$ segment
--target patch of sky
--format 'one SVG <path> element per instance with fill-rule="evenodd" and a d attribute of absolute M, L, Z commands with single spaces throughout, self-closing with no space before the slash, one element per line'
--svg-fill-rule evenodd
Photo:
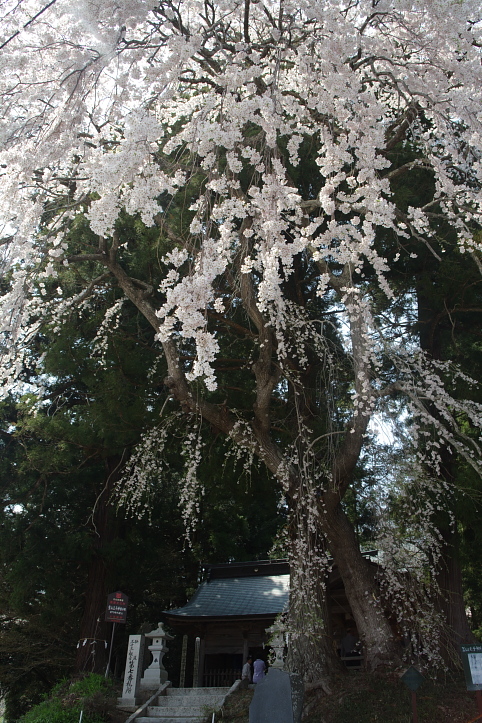
<path fill-rule="evenodd" d="M 21 514 L 25 511 L 25 507 L 23 505 L 19 504 L 11 504 L 4 507 L 4 513 L 8 515 L 17 515 Z"/>

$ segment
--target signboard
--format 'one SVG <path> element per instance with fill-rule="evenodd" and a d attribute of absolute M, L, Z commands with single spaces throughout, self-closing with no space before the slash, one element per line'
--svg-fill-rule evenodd
<path fill-rule="evenodd" d="M 420 672 L 414 666 L 410 666 L 401 676 L 400 679 L 411 692 L 412 712 L 412 717 L 413 723 L 417 723 L 419 722 L 417 707 L 417 696 L 416 692 L 424 680 L 424 678 Z"/>
<path fill-rule="evenodd" d="M 105 617 L 106 622 L 122 623 L 126 623 L 128 598 L 124 593 L 117 591 L 117 592 L 109 594 L 107 598 L 107 607 Z"/>
<path fill-rule="evenodd" d="M 410 691 L 416 692 L 424 680 L 424 678 L 418 670 L 414 666 L 410 666 L 401 677 L 401 680 Z"/>
<path fill-rule="evenodd" d="M 474 644 L 470 645 L 461 645 L 461 650 L 462 662 L 468 691 L 475 691 L 482 690 L 482 644 Z"/>

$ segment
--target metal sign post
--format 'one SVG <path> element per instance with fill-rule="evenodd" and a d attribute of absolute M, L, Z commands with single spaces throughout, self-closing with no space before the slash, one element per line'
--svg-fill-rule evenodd
<path fill-rule="evenodd" d="M 413 723 L 418 723 L 418 718 L 417 703 L 416 692 L 424 680 L 424 678 L 418 670 L 414 666 L 410 666 L 401 677 L 401 680 L 411 692 L 412 711 Z"/>
<path fill-rule="evenodd" d="M 114 636 L 116 623 L 114 621 L 112 627 L 111 639 L 110 643 L 108 660 L 105 673 L 105 678 L 107 678 L 110 669 L 113 646 L 113 644 Z"/>
<path fill-rule="evenodd" d="M 478 712 L 482 714 L 482 692 L 481 690 L 477 690 L 476 693 L 476 698 L 478 710 Z"/>
<path fill-rule="evenodd" d="M 126 623 L 127 617 L 128 596 L 120 591 L 117 592 L 109 594 L 107 598 L 107 605 L 105 617 L 105 621 L 113 623 L 110 646 L 108 660 L 105 675 L 107 679 L 110 668 L 112 654 L 115 629 L 116 623 Z"/>

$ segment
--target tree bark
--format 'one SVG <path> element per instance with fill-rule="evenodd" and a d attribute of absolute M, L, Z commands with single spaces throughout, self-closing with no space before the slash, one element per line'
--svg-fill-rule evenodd
<path fill-rule="evenodd" d="M 382 666 L 397 664 L 400 660 L 400 652 L 393 632 L 381 606 L 379 590 L 376 580 L 373 565 L 362 556 L 353 527 L 342 508 L 341 503 L 323 509 L 322 525 L 330 545 L 330 552 L 343 580 L 346 594 L 364 650 L 365 663 L 368 670 L 372 671 Z"/>
<path fill-rule="evenodd" d="M 85 592 L 83 613 L 80 625 L 78 646 L 74 666 L 74 673 L 90 672 L 104 673 L 106 668 L 108 652 L 111 636 L 112 624 L 104 621 L 108 591 L 109 573 L 104 555 L 106 546 L 115 538 L 115 523 L 112 505 L 110 501 L 113 485 L 117 477 L 118 459 L 109 459 L 106 463 L 106 479 L 103 489 L 96 502 L 92 515 L 93 538 Z"/>
<path fill-rule="evenodd" d="M 78 646 L 74 667 L 74 673 L 92 672 L 104 674 L 107 662 L 106 651 L 106 645 L 110 645 L 110 629 L 113 623 L 105 623 L 104 618 L 106 606 L 107 592 L 106 578 L 107 574 L 106 566 L 100 551 L 95 551 L 89 567 L 85 596 L 84 608 L 80 626 Z"/>
<path fill-rule="evenodd" d="M 315 579 L 307 581 L 305 571 L 295 568 L 301 562 L 291 558 L 290 563 L 291 574 L 289 623 L 290 637 L 286 668 L 302 675 L 305 684 L 320 683 L 325 693 L 330 694 L 334 678 L 344 672 L 341 662 L 334 649 L 333 640 L 325 588 L 319 576 Z"/>
<path fill-rule="evenodd" d="M 472 643 L 477 642 L 469 627 L 463 595 L 462 576 L 457 554 L 458 538 L 455 521 L 450 521 L 446 515 L 442 515 L 442 519 L 435 522 L 441 541 L 440 555 L 436 580 L 439 590 L 437 605 L 444 618 L 445 627 L 441 632 L 441 654 L 449 667 L 460 667 L 459 644 L 464 643 Z M 443 319 L 445 319 L 444 311 L 451 306 L 445 297 L 442 301 L 422 275 L 417 286 L 417 297 L 420 346 L 434 359 L 439 360 L 444 359 Z M 454 456 L 445 448 L 440 451 L 442 462 L 440 474 L 454 491 L 452 512 L 455 516 L 456 479 L 454 475 Z M 437 412 L 431 408 L 431 413 L 437 416 Z"/>
<path fill-rule="evenodd" d="M 306 684 L 319 683 L 326 694 L 331 691 L 331 681 L 345 670 L 335 650 L 327 599 L 326 584 L 326 566 L 324 562 L 326 555 L 326 544 L 318 526 L 313 525 L 313 518 L 306 506 L 306 499 L 300 497 L 292 505 L 290 531 L 291 543 L 290 566 L 290 596 L 289 619 L 290 641 L 286 667 L 302 675 Z"/>
<path fill-rule="evenodd" d="M 456 529 L 446 528 L 440 530 L 442 538 L 442 551 L 437 578 L 438 587 L 440 591 L 439 600 L 439 607 L 444 616 L 446 627 L 443 633 L 441 642 L 443 658 L 449 667 L 460 667 L 460 659 L 459 648 L 460 644 L 471 644 L 477 641 L 470 628 L 468 623 L 463 595 L 462 575 L 457 553 L 458 541 Z"/>

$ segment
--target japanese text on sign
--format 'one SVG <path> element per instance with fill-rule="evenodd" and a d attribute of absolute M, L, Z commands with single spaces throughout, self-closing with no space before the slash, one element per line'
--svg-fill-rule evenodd
<path fill-rule="evenodd" d="M 467 690 L 482 690 L 482 644 L 477 644 L 467 645 L 463 644 L 461 648 L 462 663 L 466 680 Z"/>
<path fill-rule="evenodd" d="M 128 598 L 123 592 L 118 591 L 107 596 L 107 606 L 105 620 L 109 622 L 125 623 L 127 618 L 127 610 Z"/>

